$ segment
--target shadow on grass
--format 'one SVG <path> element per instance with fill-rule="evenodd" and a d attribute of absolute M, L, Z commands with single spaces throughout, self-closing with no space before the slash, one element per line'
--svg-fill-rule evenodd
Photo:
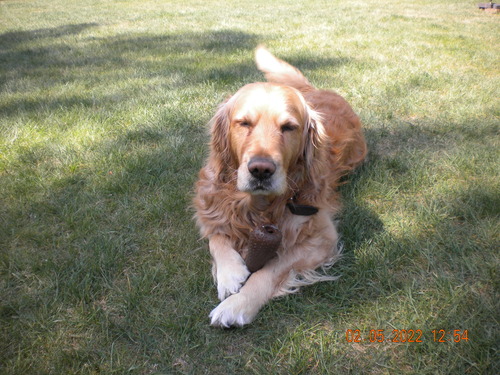
<path fill-rule="evenodd" d="M 38 40 L 47 39 L 54 39 L 68 36 L 78 34 L 90 28 L 94 28 L 99 25 L 96 23 L 83 23 L 81 24 L 72 24 L 56 27 L 25 31 L 17 31 L 0 34 L 0 44 L 1 48 L 0 53 L 0 59 L 7 61 L 12 57 L 8 55 L 9 50 L 15 49 L 21 44 Z"/>
<path fill-rule="evenodd" d="M 270 40 L 262 35 L 231 30 L 220 30 L 205 32 L 188 32 L 173 34 L 131 34 L 101 37 L 86 32 L 98 28 L 99 24 L 89 23 L 25 32 L 11 32 L 0 35 L 4 45 L 0 53 L 1 70 L 0 83 L 8 92 L 16 92 L 16 98 L 4 100 L 0 105 L 0 111 L 5 116 L 51 112 L 58 109 L 71 107 L 94 108 L 115 106 L 118 101 L 131 100 L 147 90 L 186 90 L 196 88 L 208 82 L 226 89 L 233 89 L 235 84 L 242 84 L 264 79 L 254 66 L 252 51 L 257 44 Z M 348 58 L 335 59 L 306 56 L 283 56 L 301 68 L 313 70 L 323 67 L 333 67 L 350 62 Z M 78 84 L 79 95 L 68 96 L 66 87 Z M 44 87 L 44 95 L 36 94 L 40 87 Z"/>

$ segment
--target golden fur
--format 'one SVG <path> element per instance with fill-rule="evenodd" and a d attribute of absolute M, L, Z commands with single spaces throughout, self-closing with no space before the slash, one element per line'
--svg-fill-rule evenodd
<path fill-rule="evenodd" d="M 317 272 L 317 268 L 331 265 L 338 255 L 336 230 L 331 218 L 339 209 L 338 186 L 342 177 L 362 162 L 366 154 L 366 147 L 359 119 L 345 100 L 334 92 L 315 89 L 297 69 L 273 56 L 262 46 L 256 50 L 256 63 L 269 82 L 246 85 L 219 107 L 211 122 L 210 154 L 206 164 L 200 171 L 194 200 L 197 222 L 203 237 L 208 238 L 220 303 L 210 314 L 212 325 L 221 327 L 242 326 L 251 322 L 261 307 L 271 298 L 295 291 L 299 286 L 333 278 Z M 257 272 L 250 274 L 244 262 L 247 250 L 249 233 L 260 224 L 275 224 L 281 229 L 283 236 L 278 255 Z M 312 216 L 293 215 L 285 205 L 293 196 L 299 204 L 315 206 L 320 210 Z M 267 166 L 273 170 L 272 176 L 255 175 L 256 171 L 268 172 Z M 264 160 L 264 165 L 252 170 L 255 160 Z"/>

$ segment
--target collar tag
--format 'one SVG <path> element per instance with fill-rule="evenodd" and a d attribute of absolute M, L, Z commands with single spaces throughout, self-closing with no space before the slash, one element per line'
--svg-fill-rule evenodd
<path fill-rule="evenodd" d="M 319 210 L 318 208 L 313 206 L 307 205 L 303 205 L 297 204 L 291 199 L 287 204 L 287 206 L 294 215 L 306 216 L 310 216 L 316 214 Z"/>

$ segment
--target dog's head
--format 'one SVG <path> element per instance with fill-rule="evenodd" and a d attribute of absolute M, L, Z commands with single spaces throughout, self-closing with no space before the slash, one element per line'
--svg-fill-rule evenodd
<path fill-rule="evenodd" d="M 232 171 L 237 170 L 236 186 L 238 190 L 257 195 L 280 195 L 286 193 L 290 180 L 289 172 L 300 164 L 306 171 L 313 162 L 317 146 L 321 142 L 323 131 L 317 114 L 309 108 L 300 92 L 290 87 L 269 83 L 253 83 L 245 86 L 221 106 L 212 120 L 211 158 L 217 165 L 217 173 L 228 176 Z"/>

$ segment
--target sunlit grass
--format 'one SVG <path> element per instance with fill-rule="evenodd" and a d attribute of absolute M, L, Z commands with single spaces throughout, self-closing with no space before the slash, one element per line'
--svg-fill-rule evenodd
<path fill-rule="evenodd" d="M 94 1 L 9 1 L 0 2 L 0 367 L 5 374 L 120 373 L 154 374 L 173 373 L 243 373 L 324 374 L 328 373 L 481 374 L 498 372 L 498 319 L 499 172 L 498 47 L 496 32 L 499 17 L 481 12 L 471 2 L 399 1 L 330 2 L 320 1 L 236 2 Z M 343 276 L 336 282 L 319 284 L 267 305 L 252 325 L 241 330 L 223 331 L 209 328 L 207 314 L 217 304 L 206 243 L 199 241 L 190 208 L 192 188 L 206 153 L 206 125 L 219 103 L 243 84 L 263 79 L 252 61 L 252 51 L 257 44 L 264 43 L 277 55 L 297 65 L 318 87 L 335 89 L 349 100 L 363 120 L 370 151 L 367 163 L 341 188 L 346 201 L 339 225 L 345 255 L 332 272 Z M 422 329 L 423 343 L 348 343 L 345 338 L 346 329 L 360 329 L 366 336 L 370 330 Z M 433 329 L 469 330 L 469 341 L 434 343 Z"/>

